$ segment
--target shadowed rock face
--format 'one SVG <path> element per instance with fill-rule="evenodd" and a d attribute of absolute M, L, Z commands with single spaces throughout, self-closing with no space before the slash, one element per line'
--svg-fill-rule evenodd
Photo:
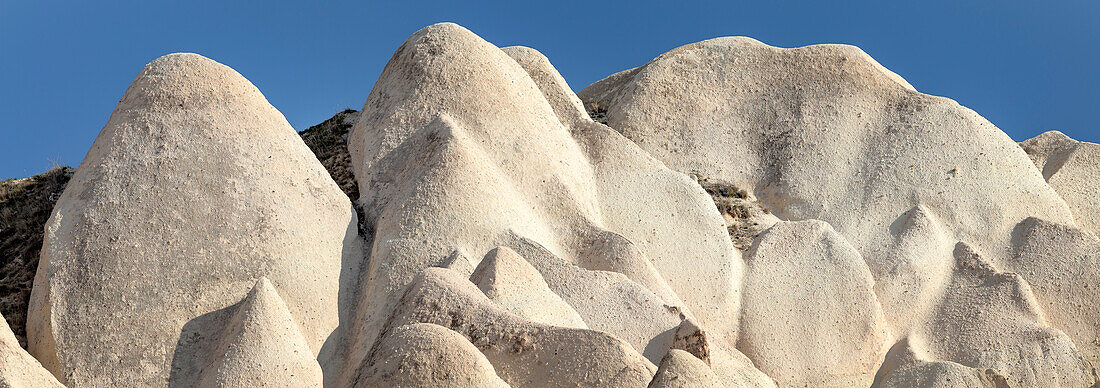
<path fill-rule="evenodd" d="M 576 95 L 541 52 L 522 46 L 498 48 L 458 25 L 443 22 L 416 32 L 396 51 L 360 112 L 347 110 L 298 134 L 246 79 L 227 67 L 192 53 L 158 58 L 139 74 L 75 174 L 68 168 L 0 185 L 0 239 L 5 284 L 14 289 L 0 297 L 17 334 L 31 268 L 36 268 L 28 325 L 30 354 L 18 348 L 16 336 L 0 327 L 0 386 L 404 386 L 443 387 L 644 386 L 658 387 L 897 386 L 1096 386 L 1098 355 L 1100 244 L 1094 233 L 1095 146 L 1051 132 L 1017 145 L 976 114 L 944 98 L 924 95 L 853 47 L 829 45 L 780 50 L 746 38 L 718 38 L 678 48 L 641 67 L 612 75 Z"/>

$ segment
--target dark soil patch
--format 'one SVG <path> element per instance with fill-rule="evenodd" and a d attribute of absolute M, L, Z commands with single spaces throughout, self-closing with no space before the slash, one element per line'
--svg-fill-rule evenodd
<path fill-rule="evenodd" d="M 358 117 L 359 112 L 351 109 L 346 109 L 327 120 L 298 133 L 330 174 L 334 180 L 353 202 L 359 198 L 358 184 L 354 176 L 349 153 L 347 147 L 348 133 Z"/>
<path fill-rule="evenodd" d="M 735 247 L 743 251 L 748 250 L 751 246 L 755 237 L 763 231 L 764 227 L 756 221 L 757 217 L 770 213 L 759 200 L 752 198 L 746 190 L 727 183 L 711 181 L 697 174 L 690 174 L 711 197 L 726 222 L 728 232 Z"/>

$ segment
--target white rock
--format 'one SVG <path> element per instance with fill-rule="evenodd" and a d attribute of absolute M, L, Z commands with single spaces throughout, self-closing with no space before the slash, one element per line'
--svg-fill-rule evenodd
<path fill-rule="evenodd" d="M 1007 268 L 1027 281 L 1031 287 L 1045 319 L 1050 325 L 1062 331 L 1071 338 L 1083 357 L 1095 365 L 1100 364 L 1100 303 L 1100 247 L 1100 240 L 1092 233 L 1069 226 L 1048 222 L 1034 217 L 1023 221 L 1017 228 L 1016 236 L 1017 248 L 1014 255 L 1006 264 Z"/>
<path fill-rule="evenodd" d="M 392 330 L 378 343 L 373 351 L 375 358 L 369 368 L 363 372 L 368 378 L 355 385 L 365 387 L 450 388 L 501 388 L 510 386 L 497 376 L 491 363 L 463 336 L 442 326 L 426 323 L 418 323 L 396 327 Z"/>
<path fill-rule="evenodd" d="M 869 271 L 856 250 L 827 224 L 816 220 L 795 222 L 780 222 L 759 236 L 753 248 L 747 253 L 748 269 L 745 280 L 741 337 L 737 345 L 763 372 L 775 379 L 780 386 L 869 386 L 885 353 L 889 337 L 881 309 L 873 291 L 874 282 Z"/>
<path fill-rule="evenodd" d="M 1017 274 L 1000 272 L 966 243 L 958 243 L 954 252 L 955 263 L 954 271 L 943 300 L 927 322 L 913 331 L 908 343 L 923 360 L 936 361 L 951 361 L 973 368 L 995 370 L 1006 379 L 1010 386 L 1085 387 L 1097 383 L 1090 367 L 1064 333 L 1047 325 L 1029 285 Z"/>
<path fill-rule="evenodd" d="M 906 365 L 891 372 L 879 387 L 884 388 L 1010 388 L 1004 378 L 991 369 L 979 369 L 967 367 L 953 362 L 945 361 L 935 361 L 927 362 L 919 361 Z"/>
<path fill-rule="evenodd" d="M 1057 131 L 1048 131 L 1020 144 L 1042 172 L 1044 177 L 1050 185 L 1066 201 L 1074 215 L 1077 225 L 1094 233 L 1100 233 L 1100 178 L 1100 144 L 1076 141 Z"/>
<path fill-rule="evenodd" d="M 61 383 L 33 357 L 21 348 L 17 339 L 4 318 L 0 316 L 0 386 L 16 388 L 63 387 Z"/>
<path fill-rule="evenodd" d="M 896 242 L 890 226 L 906 212 L 919 205 L 938 218 L 951 241 L 970 241 L 990 254 L 991 261 L 1000 262 L 1010 255 L 1012 229 L 1030 215 L 1065 224 L 1074 223 L 1070 208 L 1048 184 L 1017 144 L 981 116 L 949 99 L 922 94 L 854 46 L 820 45 L 788 49 L 771 47 L 749 38 L 725 37 L 686 45 L 661 55 L 641 67 L 613 75 L 577 93 L 590 109 L 605 110 L 608 124 L 678 172 L 693 173 L 747 189 L 781 220 L 819 219 L 829 223 L 857 249 L 874 274 L 888 273 L 894 259 L 886 248 Z"/>
<path fill-rule="evenodd" d="M 29 308 L 28 339 L 30 352 L 65 383 L 76 386 L 165 386 L 176 361 L 188 362 L 190 345 L 212 337 L 224 325 L 202 317 L 240 301 L 261 276 L 266 276 L 281 294 L 314 356 L 339 324 L 339 311 L 348 296 L 340 287 L 354 287 L 354 268 L 363 256 L 357 240 L 357 222 L 351 203 L 287 122 L 252 84 L 228 67 L 195 54 L 171 54 L 153 61 L 137 76 L 74 175 L 50 218 Z"/>
<path fill-rule="evenodd" d="M 501 378 L 513 387 L 635 386 L 641 386 L 650 381 L 656 368 L 629 345 L 603 332 L 590 330 L 549 326 L 524 320 L 496 306 L 474 285 L 457 273 L 443 268 L 428 268 L 409 285 L 398 309 L 387 324 L 389 328 L 415 323 L 430 323 L 442 326 L 463 335 L 484 354 Z"/>
<path fill-rule="evenodd" d="M 498 247 L 490 251 L 473 272 L 470 280 L 482 290 L 490 300 L 510 312 L 530 321 L 550 325 L 586 329 L 587 327 L 583 320 L 574 309 L 557 295 L 552 292 L 537 270 L 515 252 L 505 247 Z"/>
<path fill-rule="evenodd" d="M 675 293 L 672 299 L 661 291 L 663 285 L 645 281 L 644 276 L 615 269 L 649 288 L 671 304 L 680 305 L 680 299 L 704 326 L 730 340 L 736 340 L 741 281 L 743 266 L 740 253 L 733 248 L 721 216 L 717 213 L 712 201 L 693 179 L 670 169 L 614 130 L 589 118 L 581 103 L 546 57 L 533 49 L 522 47 L 508 47 L 503 50 L 515 59 L 531 76 L 559 118 L 569 129 L 592 165 L 603 225 L 628 239 L 641 256 L 648 258 L 655 270 Z M 598 255 L 598 257 L 620 257 L 616 255 Z"/>
<path fill-rule="evenodd" d="M 545 268 L 520 252 L 544 277 L 551 290 L 575 308 L 588 327 L 618 335 L 657 362 L 667 350 L 644 348 L 659 334 L 675 326 L 697 306 L 701 324 L 735 335 L 742 263 L 725 234 L 719 215 L 705 194 L 684 175 L 673 172 L 606 127 L 583 138 L 559 114 L 527 70 L 501 50 L 455 24 L 443 23 L 425 28 L 410 37 L 395 54 L 375 86 L 349 138 L 349 147 L 362 195 L 360 202 L 374 238 L 352 326 L 354 351 L 345 356 L 349 363 L 359 365 L 409 281 L 428 266 L 452 266 L 451 253 L 459 250 L 477 259 L 496 246 L 507 246 L 514 235 L 531 241 L 563 264 L 598 273 L 617 289 L 606 292 L 596 288 L 583 292 L 603 298 L 580 307 L 574 298 L 582 292 L 562 292 Z M 620 316 L 637 299 L 613 300 L 624 292 L 640 299 L 654 315 L 633 313 L 623 321 L 599 321 L 604 318 Z M 607 311 L 585 310 L 594 305 L 613 306 Z M 621 162 L 606 162 L 622 155 L 631 155 Z M 681 300 L 680 294 L 690 296 L 690 302 Z M 557 74 L 550 66 L 545 74 Z M 635 189 L 651 190 L 639 195 Z"/>
<path fill-rule="evenodd" d="M 209 387 L 255 387 L 268 385 L 290 387 L 321 387 L 323 376 L 321 368 L 308 346 L 286 305 L 267 278 L 261 278 L 245 298 L 234 308 L 208 358 L 206 367 L 201 373 L 196 386 Z M 174 384 L 190 385 L 178 380 Z"/>
<path fill-rule="evenodd" d="M 719 383 L 707 364 L 685 351 L 673 348 L 662 360 L 654 378 L 647 387 L 650 388 L 716 388 L 721 387 L 740 388 L 744 385 L 723 385 Z"/>

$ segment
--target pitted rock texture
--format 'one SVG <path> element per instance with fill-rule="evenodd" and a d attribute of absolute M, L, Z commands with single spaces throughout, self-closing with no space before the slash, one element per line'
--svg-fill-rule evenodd
<path fill-rule="evenodd" d="M 677 48 L 640 67 L 612 75 L 576 94 L 546 56 L 527 46 L 498 47 L 454 23 L 440 23 L 415 32 L 395 52 L 359 111 L 347 110 L 297 135 L 251 83 L 224 65 L 194 54 L 173 54 L 153 61 L 138 75 L 67 186 L 67 170 L 3 184 L 0 213 L 6 273 L 15 290 L 2 296 L 15 311 L 30 268 L 37 266 L 29 308 L 27 353 L 5 327 L 0 330 L 0 383 L 29 386 L 550 387 L 816 387 L 1097 386 L 1100 244 L 1095 233 L 1096 146 L 1052 132 L 1017 145 L 982 117 L 948 99 L 925 95 L 854 47 L 833 44 L 781 50 L 747 38 L 718 38 Z"/>
<path fill-rule="evenodd" d="M 189 369 L 228 319 L 223 310 L 242 299 L 260 277 L 267 277 L 285 301 L 315 359 L 339 324 L 340 311 L 362 254 L 356 233 L 357 223 L 351 203 L 278 111 L 246 79 L 228 67 L 195 54 L 172 54 L 153 61 L 137 76 L 58 201 L 47 224 L 45 240 L 28 313 L 28 350 L 64 383 L 77 386 L 163 385 L 177 379 L 171 371 Z"/>

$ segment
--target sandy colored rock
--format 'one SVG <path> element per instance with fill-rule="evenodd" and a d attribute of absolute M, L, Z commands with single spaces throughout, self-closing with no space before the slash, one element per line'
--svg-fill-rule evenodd
<path fill-rule="evenodd" d="M 648 386 L 650 388 L 712 388 L 723 387 L 738 388 L 744 386 L 732 386 L 719 384 L 708 365 L 691 354 L 685 351 L 673 348 L 662 360 L 655 376 Z"/>
<path fill-rule="evenodd" d="M 198 375 L 197 381 L 186 381 L 192 374 L 181 373 L 171 383 L 177 386 L 228 387 L 254 387 L 272 385 L 291 387 L 322 387 L 322 370 L 281 297 L 267 278 L 261 278 L 241 302 L 235 307 L 220 334 L 210 345 L 206 367 Z"/>
<path fill-rule="evenodd" d="M 77 386 L 164 386 L 171 370 L 196 358 L 188 350 L 214 336 L 225 324 L 226 314 L 210 314 L 239 302 L 263 275 L 278 289 L 314 356 L 339 324 L 341 285 L 353 286 L 350 276 L 361 255 L 356 238 L 356 218 L 350 203 L 284 118 L 253 85 L 232 69 L 195 54 L 172 54 L 153 61 L 136 77 L 66 188 L 50 219 L 30 305 L 28 332 L 29 351 L 66 384 Z"/>
<path fill-rule="evenodd" d="M 669 348 L 675 329 L 686 316 L 680 309 L 666 304 L 659 297 L 621 273 L 609 271 L 589 270 L 573 265 L 556 256 L 534 241 L 519 236 L 511 235 L 505 244 L 538 269 L 552 290 L 577 311 L 590 329 L 606 332 L 630 344 L 654 364 L 658 364 Z"/>
<path fill-rule="evenodd" d="M 682 321 L 670 339 L 671 344 L 667 346 L 671 355 L 672 350 L 684 351 L 702 361 L 709 369 L 709 374 L 714 382 L 715 386 L 726 387 L 744 387 L 773 388 L 777 386 L 775 382 L 756 367 L 750 359 L 731 346 L 728 341 L 707 332 L 690 318 Z M 661 380 L 659 372 L 654 381 Z M 667 360 L 667 356 L 662 361 L 662 365 Z"/>
<path fill-rule="evenodd" d="M 876 281 L 875 286 L 876 297 L 882 306 L 892 333 L 896 338 L 904 338 L 912 326 L 924 321 L 939 303 L 943 291 L 950 279 L 954 264 L 952 253 L 955 243 L 942 221 L 926 207 L 918 205 L 901 215 L 889 228 L 894 240 L 886 248 L 881 265 L 875 266 L 872 274 Z"/>
<path fill-rule="evenodd" d="M 476 259 L 516 235 L 534 242 L 568 265 L 591 271 L 618 272 L 629 282 L 613 279 L 613 283 L 631 289 L 641 284 L 648 305 L 665 310 L 657 318 L 633 313 L 627 323 L 593 321 L 593 316 L 615 317 L 624 307 L 591 315 L 557 288 L 544 269 L 521 253 L 543 275 L 551 289 L 577 310 L 589 328 L 621 327 L 614 335 L 630 332 L 631 345 L 644 345 L 653 339 L 643 337 L 672 328 L 697 305 L 701 324 L 735 334 L 742 262 L 723 231 L 721 219 L 703 191 L 681 174 L 673 172 L 606 127 L 591 135 L 578 136 L 579 130 L 563 122 L 539 86 L 522 66 L 496 47 L 457 25 L 446 23 L 430 26 L 412 35 L 394 55 L 372 91 L 349 138 L 349 149 L 360 187 L 362 207 L 373 244 L 352 326 L 354 351 L 345 358 L 353 365 L 361 364 L 366 355 L 359 353 L 379 337 L 380 329 L 408 282 L 425 268 L 444 265 L 451 252 L 460 251 Z M 642 349 L 648 357 L 658 362 L 666 351 Z M 626 329 L 636 322 L 646 323 L 647 331 Z M 621 154 L 634 155 L 620 162 L 609 162 Z M 632 188 L 645 188 L 651 191 L 640 196 Z M 680 294 L 691 296 L 691 302 L 680 301 Z"/>
<path fill-rule="evenodd" d="M 357 386 L 369 387 L 448 388 L 503 388 L 509 386 L 496 375 L 494 368 L 484 355 L 463 336 L 442 326 L 426 323 L 417 323 L 394 328 L 376 346 L 373 352 L 372 364 L 362 373 L 369 377 Z"/>
<path fill-rule="evenodd" d="M 656 368 L 628 344 L 600 331 L 550 326 L 527 321 L 502 309 L 486 298 L 478 288 L 455 272 L 440 268 L 429 268 L 416 278 L 408 287 L 397 310 L 387 325 L 386 331 L 411 323 L 432 323 L 455 331 L 464 336 L 485 355 L 500 377 L 513 387 L 636 386 L 643 386 L 650 381 Z"/>
<path fill-rule="evenodd" d="M 1057 131 L 1048 131 L 1020 144 L 1041 171 L 1044 177 L 1053 189 L 1066 201 L 1074 215 L 1077 225 L 1083 229 L 1100 234 L 1100 178 L 1100 144 L 1076 141 Z"/>
<path fill-rule="evenodd" d="M 669 304 L 677 304 L 680 299 L 703 325 L 731 340 L 736 339 L 743 262 L 723 231 L 723 220 L 694 179 L 670 169 L 614 130 L 589 118 L 579 100 L 546 57 L 535 50 L 524 47 L 509 47 L 502 49 L 520 64 L 536 83 L 562 123 L 567 126 L 592 166 L 604 226 L 629 240 L 638 254 L 653 264 L 653 268 L 675 293 L 673 301 L 662 290 L 662 285 L 618 268 L 593 268 L 619 271 L 658 294 Z M 617 255 L 587 255 L 591 257 L 621 257 Z"/>
<path fill-rule="evenodd" d="M 788 49 L 769 46 L 747 37 L 723 37 L 682 46 L 661 55 L 641 67 L 615 74 L 577 93 L 591 111 L 602 112 L 608 124 L 673 169 L 741 187 L 760 200 L 771 213 L 784 220 L 819 219 L 829 223 L 857 249 L 874 275 L 891 271 L 887 263 L 894 260 L 885 248 L 896 242 L 890 225 L 918 204 L 940 220 L 952 241 L 972 241 L 998 263 L 1010 256 L 1012 230 L 1021 220 L 1032 216 L 1072 225 L 1070 208 L 1049 185 L 1016 143 L 981 116 L 949 99 L 922 94 L 853 45 L 818 45 Z M 885 306 L 888 311 L 900 311 L 900 306 Z"/>
<path fill-rule="evenodd" d="M 0 316 L 0 386 L 16 388 L 63 387 L 61 383 L 33 357 L 23 349 L 4 318 Z"/>
<path fill-rule="evenodd" d="M 1070 226 L 1058 224 L 1035 218 L 1029 218 L 1020 223 L 1016 232 L 1016 253 L 1006 264 L 1008 268 L 1029 283 L 1047 323 L 1068 335 L 1086 360 L 1095 365 L 1100 365 L 1100 306 L 1097 302 L 1100 298 L 1100 240 L 1092 233 Z"/>
<path fill-rule="evenodd" d="M 1081 356 L 1066 334 L 1048 326 L 1028 283 L 1019 275 L 998 271 L 972 247 L 964 243 L 958 243 L 954 251 L 955 264 L 952 277 L 942 301 L 928 322 L 913 331 L 908 343 L 922 359 L 932 361 L 951 361 L 971 368 L 995 370 L 1006 379 L 1009 386 L 1088 387 L 1096 383 L 1091 367 Z"/>
<path fill-rule="evenodd" d="M 763 233 L 747 256 L 741 337 L 737 347 L 749 357 L 760 370 L 775 379 L 780 386 L 869 386 L 885 353 L 889 336 L 881 309 L 873 291 L 874 281 L 858 252 L 828 224 L 817 220 L 780 222 Z"/>
<path fill-rule="evenodd" d="M 489 299 L 506 310 L 529 321 L 550 325 L 586 329 L 587 327 L 583 320 L 572 307 L 551 291 L 537 270 L 511 249 L 499 247 L 490 251 L 473 272 L 470 280 L 482 290 Z"/>
<path fill-rule="evenodd" d="M 908 364 L 891 372 L 879 387 L 884 388 L 1010 388 L 1004 378 L 991 369 L 977 369 L 964 366 L 956 363 L 943 361 L 933 362 L 916 362 Z"/>
<path fill-rule="evenodd" d="M 477 264 L 464 253 L 460 250 L 455 250 L 438 266 L 442 268 L 447 268 L 455 271 L 467 277 L 473 274 L 474 271 Z"/>

